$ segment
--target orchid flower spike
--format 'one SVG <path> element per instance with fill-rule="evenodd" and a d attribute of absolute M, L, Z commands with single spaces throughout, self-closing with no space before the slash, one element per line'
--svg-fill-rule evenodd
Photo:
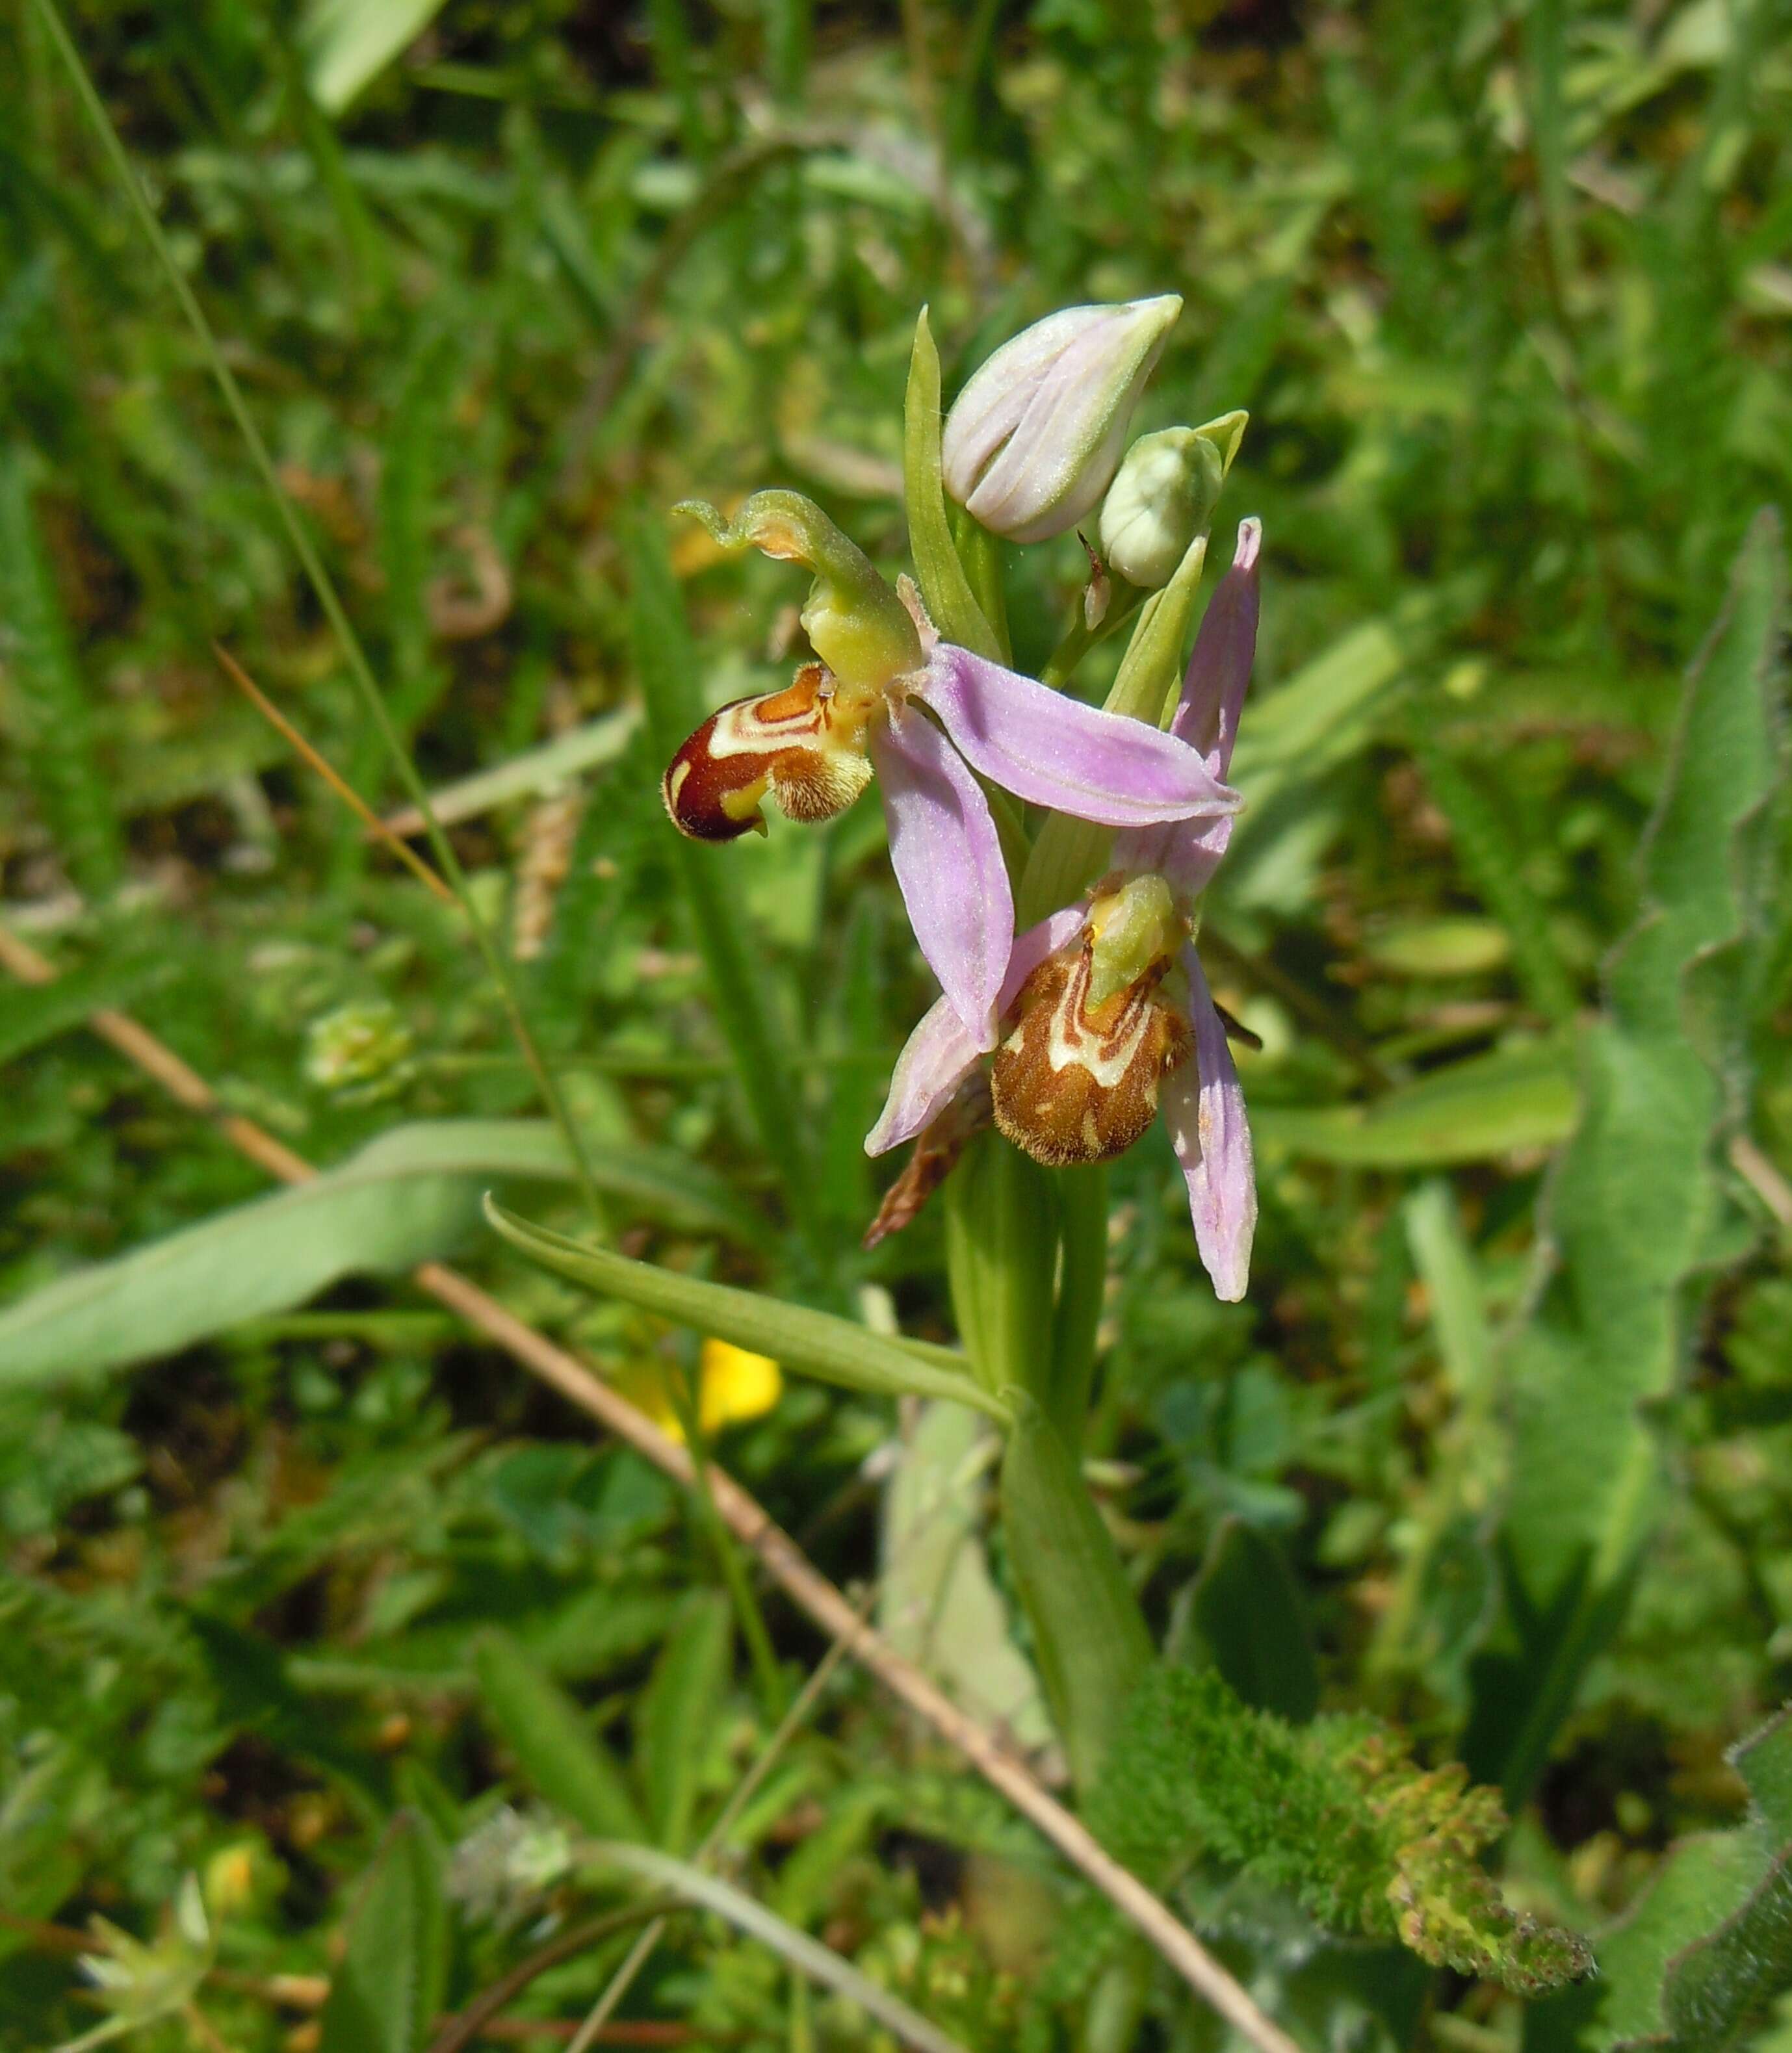
<path fill-rule="evenodd" d="M 1055 1165 L 1111 1159 L 1139 1138 L 1161 1109 L 1185 1177 L 1197 1246 L 1220 1297 L 1235 1301 L 1244 1293 L 1257 1210 L 1252 1151 L 1244 1100 L 1225 1032 L 1193 944 L 1198 901 L 1225 852 L 1232 829 L 1230 815 L 1127 829 L 1115 837 L 1110 871 L 1082 902 L 1056 912 L 1016 938 L 997 997 L 1000 1037 L 988 1077 L 995 1122 L 1010 1140 L 1039 1161 Z M 1233 563 L 1208 603 L 1170 731 L 1201 752 L 1216 779 L 1228 769 L 1256 648 L 1260 523 L 1241 523 Z M 944 1000 L 925 1015 L 898 1058 L 887 1102 L 865 1146 L 877 1155 L 926 1131 L 978 1070 L 980 1052 Z"/>
<path fill-rule="evenodd" d="M 993 818 L 978 775 L 1024 799 L 1094 822 L 1142 832 L 1176 820 L 1218 821 L 1239 803 L 1189 741 L 1086 705 L 937 638 L 906 579 L 894 591 L 818 507 L 794 492 L 770 491 L 749 498 L 731 524 L 707 505 L 687 505 L 725 549 L 752 546 L 805 564 L 815 579 L 802 618 L 819 661 L 803 665 L 788 688 L 721 707 L 678 749 L 664 775 L 662 793 L 674 824 L 691 838 L 724 842 L 764 826 L 760 804 L 768 794 L 791 818 L 821 821 L 845 810 L 876 773 L 888 822 L 892 861 L 919 945 L 975 1054 L 995 1046 L 996 1004 L 1013 944 L 1013 900 Z"/>
<path fill-rule="evenodd" d="M 996 350 L 971 377 L 947 416 L 941 447 L 945 487 L 983 526 L 1012 541 L 1032 544 L 1067 532 L 1087 516 L 1106 492 L 1120 461 L 1133 410 L 1182 306 L 1174 294 L 1130 303 L 1073 307 L 1045 317 Z"/>

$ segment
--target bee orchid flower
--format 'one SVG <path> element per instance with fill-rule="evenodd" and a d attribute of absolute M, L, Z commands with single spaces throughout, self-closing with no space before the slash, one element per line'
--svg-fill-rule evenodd
<path fill-rule="evenodd" d="M 1016 939 L 996 996 L 999 1037 L 988 1077 L 992 1116 L 1003 1133 L 1036 1160 L 1053 1166 L 1111 1159 L 1138 1140 L 1161 1109 L 1185 1178 L 1197 1246 L 1220 1297 L 1234 1301 L 1244 1294 L 1257 1208 L 1251 1138 L 1237 1073 L 1193 943 L 1199 899 L 1225 853 L 1232 828 L 1230 815 L 1130 827 L 1115 836 L 1110 871 L 1082 902 L 1055 912 Z M 1201 755 L 1216 781 L 1228 772 L 1256 647 L 1260 523 L 1240 524 L 1235 558 L 1204 615 L 1169 733 Z M 898 1059 L 887 1102 L 865 1146 L 875 1156 L 925 1132 L 979 1071 L 982 1052 L 944 1000 L 922 1018 Z"/>
<path fill-rule="evenodd" d="M 1039 683 L 937 638 L 907 580 L 894 590 L 818 508 L 794 492 L 755 493 L 730 524 L 707 505 L 686 505 L 725 550 L 750 546 L 808 567 L 815 579 L 802 618 L 817 660 L 802 665 L 789 687 L 721 707 L 677 751 L 662 779 L 665 803 L 675 825 L 690 837 L 721 842 L 764 826 L 760 804 L 767 795 L 796 820 L 826 820 L 851 804 L 875 775 L 888 822 L 892 862 L 918 943 L 974 1055 L 995 1046 L 997 1010 L 1013 944 L 1013 899 L 982 776 L 1024 800 L 1137 833 L 1190 819 L 1217 823 L 1239 801 L 1189 741 L 1070 700 Z"/>

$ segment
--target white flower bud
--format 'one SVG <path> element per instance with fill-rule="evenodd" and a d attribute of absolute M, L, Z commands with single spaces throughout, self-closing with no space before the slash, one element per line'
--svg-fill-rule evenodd
<path fill-rule="evenodd" d="M 1135 586 L 1156 591 L 1170 580 L 1191 544 L 1210 519 L 1224 481 L 1221 450 L 1201 430 L 1177 426 L 1142 437 L 1129 449 L 1102 506 L 1099 528 L 1102 552 L 1110 568 Z"/>
<path fill-rule="evenodd" d="M 1094 507 L 1114 474 L 1136 400 L 1181 310 L 1179 295 L 1134 302 L 1067 308 L 1034 324 L 996 351 L 969 379 L 944 425 L 941 456 L 945 489 L 985 528 L 1015 542 L 1036 542 L 1069 530 Z"/>

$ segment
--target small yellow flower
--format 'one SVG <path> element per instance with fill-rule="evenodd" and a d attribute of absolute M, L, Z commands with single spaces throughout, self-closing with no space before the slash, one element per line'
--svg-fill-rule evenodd
<path fill-rule="evenodd" d="M 699 1423 L 706 1434 L 725 1425 L 756 1418 L 772 1410 L 782 1392 L 782 1377 L 776 1360 L 710 1337 L 702 1343 L 700 1360 Z"/>
<path fill-rule="evenodd" d="M 713 1337 L 704 1340 L 699 1359 L 698 1411 L 700 1427 L 706 1437 L 725 1427 L 760 1417 L 772 1409 L 782 1393 L 782 1375 L 776 1360 Z M 682 1441 L 684 1431 L 667 1386 L 667 1375 L 658 1365 L 644 1365 L 616 1379 L 624 1394 L 642 1407 L 670 1437 Z"/>

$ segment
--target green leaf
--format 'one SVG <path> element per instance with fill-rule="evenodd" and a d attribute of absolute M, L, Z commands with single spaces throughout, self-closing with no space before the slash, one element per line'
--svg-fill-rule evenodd
<path fill-rule="evenodd" d="M 440 10 L 443 0 L 309 0 L 298 29 L 310 88 L 319 104 L 332 115 L 340 114 L 422 30 Z"/>
<path fill-rule="evenodd" d="M 918 320 L 905 402 L 904 476 L 910 552 L 923 601 L 941 638 L 997 662 L 1004 659 L 994 630 L 977 601 L 953 541 L 945 507 L 941 465 L 941 373 L 937 351 L 931 335 L 927 310 L 923 308 Z"/>
<path fill-rule="evenodd" d="M 1280 1148 L 1295 1156 L 1364 1167 L 1401 1169 L 1495 1159 L 1517 1151 L 1556 1145 L 1571 1131 L 1577 1105 L 1570 1050 L 1562 1043 L 1550 1041 L 1513 1045 L 1449 1066 L 1368 1102 L 1310 1109 L 1256 1103 L 1252 1107 L 1252 1130 L 1264 1148 Z"/>
<path fill-rule="evenodd" d="M 1046 1745 L 1052 1736 L 1037 1675 L 1012 1639 L 1008 1607 L 991 1574 L 983 1535 L 988 1429 L 980 1419 L 956 1405 L 924 1404 L 906 1434 L 883 1499 L 881 1571 L 878 1580 L 878 1623 L 885 1637 L 897 1651 L 941 1680 L 957 1701 L 982 1723 L 1005 1731 L 1030 1753 Z"/>
<path fill-rule="evenodd" d="M 493 1628 L 481 1635 L 474 1647 L 474 1669 L 485 1707 L 527 1782 L 544 1800 L 590 1833 L 634 1839 L 645 1836 L 645 1825 L 622 1769 L 572 1698 L 538 1666 L 508 1634 Z"/>
<path fill-rule="evenodd" d="M 1190 1592 L 1188 1621 L 1192 1646 L 1247 1705 L 1300 1724 L 1312 1717 L 1318 1702 L 1318 1672 L 1311 1632 L 1299 1586 L 1283 1553 L 1274 1540 L 1236 1516 L 1228 1516 L 1216 1529 L 1201 1572 Z"/>
<path fill-rule="evenodd" d="M 1536 2018 L 1536 2038 L 1544 2049 L 1578 2047 L 1584 2053 L 1722 2053 L 1751 2043 L 1773 2000 L 1792 1986 L 1792 1714 L 1784 1710 L 1729 1757 L 1747 1785 L 1751 1801 L 1747 1821 L 1734 1830 L 1692 1839 L 1675 1847 L 1636 1906 L 1595 1942 L 1600 1980 L 1593 1988 L 1547 2006 Z"/>
<path fill-rule="evenodd" d="M 418 1814 L 402 1812 L 394 1820 L 352 1917 L 344 1957 L 331 1976 L 330 1994 L 320 2015 L 319 2053 L 414 2053 L 427 2043 L 446 1990 L 450 1927 L 441 1881 L 442 1855 L 431 1830 Z"/>
<path fill-rule="evenodd" d="M 454 399 L 458 340 L 453 332 L 426 322 L 412 348 L 383 438 L 378 515 L 379 559 L 386 584 L 383 611 L 387 650 L 387 692 L 400 732 L 410 736 L 447 683 L 446 670 L 433 659 L 426 591 L 434 559 L 432 528 L 450 438 L 446 425 Z M 357 22 L 382 11 L 377 2 L 356 8 Z"/>
<path fill-rule="evenodd" d="M 1499 1776 L 1513 1800 L 1531 1787 L 1586 1666 L 1623 1614 L 1630 1577 L 1660 1506 L 1660 1448 L 1642 1408 L 1672 1394 L 1688 1343 L 1693 1286 L 1724 1223 L 1716 1144 L 1747 1101 L 1745 1007 L 1769 877 L 1766 822 L 1783 780 L 1776 661 L 1782 618 L 1782 544 L 1777 518 L 1760 516 L 1736 559 L 1721 617 L 1688 676 L 1671 761 L 1641 855 L 1642 913 L 1608 968 L 1605 1013 L 1582 1039 L 1584 1112 L 1547 1193 L 1546 1224 L 1560 1263 L 1511 1363 L 1516 1396 L 1512 1494 L 1503 1531 L 1509 1620 L 1499 1641 L 1476 1666 L 1476 1707 L 1467 1745 L 1480 1772 Z"/>
<path fill-rule="evenodd" d="M 488 1198 L 485 1215 L 495 1230 L 532 1259 L 588 1288 L 658 1316 L 772 1357 L 786 1368 L 871 1394 L 948 1397 L 1006 1420 L 1006 1406 L 978 1387 L 949 1350 L 885 1339 L 838 1317 L 753 1292 L 695 1279 L 554 1234 L 518 1217 Z"/>
<path fill-rule="evenodd" d="M 480 1189 L 495 1178 L 564 1180 L 571 1175 L 561 1140 L 544 1121 L 445 1121 L 402 1125 L 382 1136 L 337 1169 L 289 1189 L 230 1210 L 106 1262 L 70 1273 L 0 1314 L 0 1388 L 53 1384 L 168 1354 L 243 1322 L 301 1304 L 345 1274 L 399 1271 L 454 1248 L 476 1223 Z M 714 1227 L 725 1219 L 737 1232 L 752 1224 L 726 1195 L 673 1157 L 611 1148 L 593 1164 L 599 1187 L 660 1216 Z"/>
<path fill-rule="evenodd" d="M 733 1616 L 729 1599 L 721 1592 L 701 1590 L 688 1592 L 674 1621 L 636 1713 L 637 1735 L 651 1836 L 656 1843 L 674 1854 L 688 1849 L 701 1773 L 707 1765 L 710 1740 L 723 1706 L 731 1658 Z"/>
<path fill-rule="evenodd" d="M 1220 1860 L 1296 1898 L 1310 1914 L 1333 1932 L 1401 1941 L 1431 1964 L 1489 1977 L 1519 1994 L 1534 1995 L 1586 1974 L 1591 1959 L 1580 1940 L 1511 1910 L 1475 1859 L 1496 1840 L 1506 1823 L 1494 1792 L 1470 1786 L 1460 1765 L 1421 1770 L 1403 1740 L 1367 1718 L 1322 1717 L 1297 1729 L 1273 1714 L 1246 1707 L 1216 1671 L 1159 1666 L 1143 1678 L 1117 1723 L 1110 1767 L 1088 1800 L 1089 1822 L 1118 1857 L 1161 1890 L 1200 1856 Z"/>
<path fill-rule="evenodd" d="M 1001 1515 L 1014 1581 L 1033 1628 L 1036 1658 L 1075 1784 L 1087 1791 L 1101 1772 L 1127 1699 L 1150 1664 L 1153 1649 L 1145 1620 L 1110 1534 L 1091 1496 L 1077 1459 L 1040 1407 L 1023 1399 L 1008 1437 L 1000 1474 Z"/>

